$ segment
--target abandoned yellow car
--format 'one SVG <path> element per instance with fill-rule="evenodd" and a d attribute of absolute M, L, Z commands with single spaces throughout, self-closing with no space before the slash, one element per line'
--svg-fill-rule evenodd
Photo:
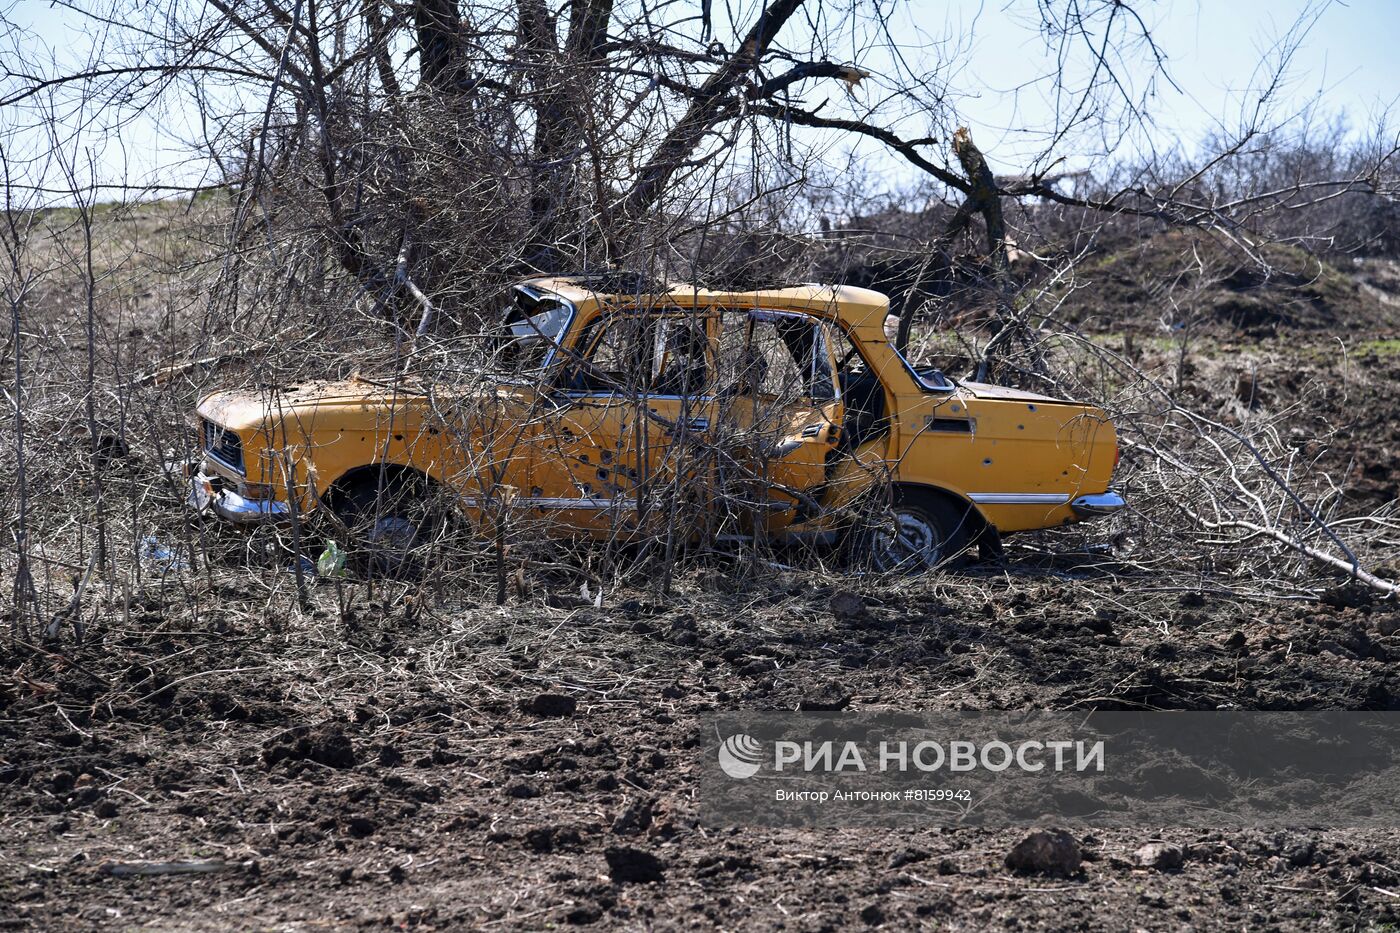
<path fill-rule="evenodd" d="M 1125 506 L 1110 484 L 1118 456 L 1115 428 L 1099 408 L 948 377 L 912 366 L 886 338 L 887 297 L 852 287 L 810 285 L 754 292 L 713 292 L 678 286 L 635 295 L 607 291 L 594 279 L 537 278 L 517 285 L 478 378 L 453 386 L 355 381 L 215 392 L 197 405 L 203 460 L 192 473 L 192 502 L 232 522 L 301 521 L 329 511 L 366 546 L 393 555 L 421 549 L 441 525 L 431 503 L 447 500 L 483 535 L 580 534 L 631 540 L 660 534 L 685 540 L 834 538 L 844 535 L 881 571 L 924 569 L 956 556 L 977 540 L 1109 514 Z"/>

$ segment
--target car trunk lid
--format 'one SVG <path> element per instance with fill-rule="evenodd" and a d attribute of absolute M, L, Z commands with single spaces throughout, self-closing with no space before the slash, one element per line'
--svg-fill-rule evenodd
<path fill-rule="evenodd" d="M 1024 402 L 1030 404 L 1038 404 L 1084 407 L 1083 403 L 1059 399 L 1029 391 L 985 383 L 965 381 L 960 380 L 958 384 L 979 399 Z"/>

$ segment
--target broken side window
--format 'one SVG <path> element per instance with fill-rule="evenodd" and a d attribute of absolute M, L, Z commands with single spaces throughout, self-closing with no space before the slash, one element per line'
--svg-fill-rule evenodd
<path fill-rule="evenodd" d="M 512 302 L 506 313 L 502 327 L 497 336 L 494 357 L 498 368 L 508 372 L 523 374 L 541 369 L 548 364 L 573 318 L 575 308 L 572 304 L 556 297 L 538 292 L 526 286 L 520 286 L 513 290 Z"/>

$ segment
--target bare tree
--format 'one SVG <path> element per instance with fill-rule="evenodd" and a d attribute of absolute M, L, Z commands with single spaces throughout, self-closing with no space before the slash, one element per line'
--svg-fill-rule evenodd
<path fill-rule="evenodd" d="M 1329 145 L 1340 129 L 1312 129 L 1300 147 L 1286 144 L 1299 115 L 1269 109 L 1311 9 L 1261 70 L 1261 105 L 1233 132 L 1210 139 L 1202 153 L 1082 151 L 1089 133 L 1116 140 L 1145 132 L 1156 86 L 1170 82 L 1165 56 L 1133 3 L 1116 0 L 1036 4 L 1030 7 L 1055 62 L 1048 82 L 1055 103 L 1021 172 L 998 175 L 996 153 L 979 148 L 977 103 L 955 81 L 958 51 L 917 64 L 904 62 L 884 5 L 775 0 L 735 10 L 726 24 L 708 4 L 572 0 L 568 2 L 199 0 L 170 4 L 156 16 L 130 0 L 106 0 L 72 10 L 107 36 L 79 60 L 14 57 L 0 90 L 15 139 L 42 127 L 69 157 L 55 170 L 38 166 L 11 184 L 8 294 L 15 354 L 15 435 L 24 504 L 21 346 L 25 301 L 24 244 L 39 201 L 58 190 L 77 206 L 82 245 L 66 255 L 84 289 L 84 426 L 95 457 L 102 442 L 100 333 L 92 212 L 99 192 L 133 198 L 178 190 L 216 242 L 176 270 L 200 308 L 189 334 L 172 325 L 171 359 L 146 384 L 232 362 L 276 404 L 280 388 L 310 374 L 377 376 L 391 386 L 468 380 L 492 359 L 483 333 L 501 285 L 531 272 L 634 273 L 624 291 L 669 278 L 709 284 L 855 276 L 832 252 L 876 253 L 900 274 L 887 284 L 899 307 L 895 345 L 917 357 L 929 320 L 966 316 L 980 326 L 962 352 L 969 376 L 1099 397 L 1136 432 L 1133 441 L 1211 478 L 1227 459 L 1249 488 L 1209 522 L 1253 521 L 1301 548 L 1348 550 L 1321 513 L 1276 466 L 1280 447 L 1246 431 L 1215 452 L 1223 431 L 1133 365 L 1133 355 L 1095 351 L 1061 315 L 1096 244 L 1127 229 L 1187 231 L 1225 245 L 1268 276 L 1275 243 L 1318 249 L 1392 249 L 1398 140 L 1381 124 L 1354 145 Z M 203 176 L 168 188 L 80 186 L 75 137 L 109 134 L 158 112 L 178 117 Z M 871 189 L 859 160 L 905 166 L 921 209 L 913 232 L 869 234 L 849 215 L 905 193 Z M 508 544 L 519 525 L 511 496 L 483 463 L 494 522 L 494 583 L 501 599 L 508 593 Z M 108 566 L 108 497 L 97 474 L 91 483 L 99 565 Z M 1107 394 L 1108 376 L 1162 402 L 1149 415 Z M 745 483 L 754 471 L 731 450 L 683 450 L 697 462 L 727 462 Z M 174 447 L 158 407 L 178 400 L 153 393 L 147 411 L 152 435 Z M 1153 437 L 1168 423 L 1189 434 L 1193 457 Z M 663 507 L 676 517 L 681 471 L 671 474 Z M 859 153 L 844 167 L 831 154 L 840 145 Z M 517 433 L 538 424 L 542 412 L 525 412 Z"/>

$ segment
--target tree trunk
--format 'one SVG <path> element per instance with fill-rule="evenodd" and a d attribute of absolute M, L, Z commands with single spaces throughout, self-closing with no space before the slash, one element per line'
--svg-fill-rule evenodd
<path fill-rule="evenodd" d="M 638 179 L 618 206 L 618 219 L 624 222 L 635 221 L 652 208 L 668 186 L 674 174 L 689 158 L 709 128 L 726 113 L 730 95 L 736 90 L 766 52 L 776 34 L 802 4 L 804 0 L 774 0 L 762 12 L 738 49 L 704 83 L 681 119 L 667 134 L 641 172 Z"/>
<path fill-rule="evenodd" d="M 953 149 L 972 188 L 970 199 L 982 216 L 986 227 L 988 255 L 996 300 L 995 331 L 984 349 L 976 371 L 978 381 L 993 378 L 998 367 L 997 363 L 1010 355 L 1010 351 L 1019 344 L 1029 358 L 1030 370 L 1043 373 L 1045 369 L 1044 360 L 1026 319 L 1014 306 L 1015 285 L 1010 274 L 1007 237 L 998 184 L 983 155 L 973 142 L 967 127 L 959 127 L 953 137 Z"/>
<path fill-rule="evenodd" d="M 578 244 L 576 209 L 578 205 L 579 163 L 584 153 L 587 119 L 598 72 L 599 59 L 611 17 L 614 0 L 572 0 L 569 31 L 564 48 L 559 49 L 555 23 L 542 0 L 522 0 L 519 7 L 522 43 L 535 59 L 536 127 L 532 148 L 530 217 L 531 229 L 526 248 L 527 263 L 541 271 L 556 271 L 570 263 L 568 246 Z"/>
<path fill-rule="evenodd" d="M 460 90 L 462 78 L 460 16 L 456 0 L 414 0 L 414 20 L 417 33 L 421 82 L 437 92 L 452 93 Z"/>

